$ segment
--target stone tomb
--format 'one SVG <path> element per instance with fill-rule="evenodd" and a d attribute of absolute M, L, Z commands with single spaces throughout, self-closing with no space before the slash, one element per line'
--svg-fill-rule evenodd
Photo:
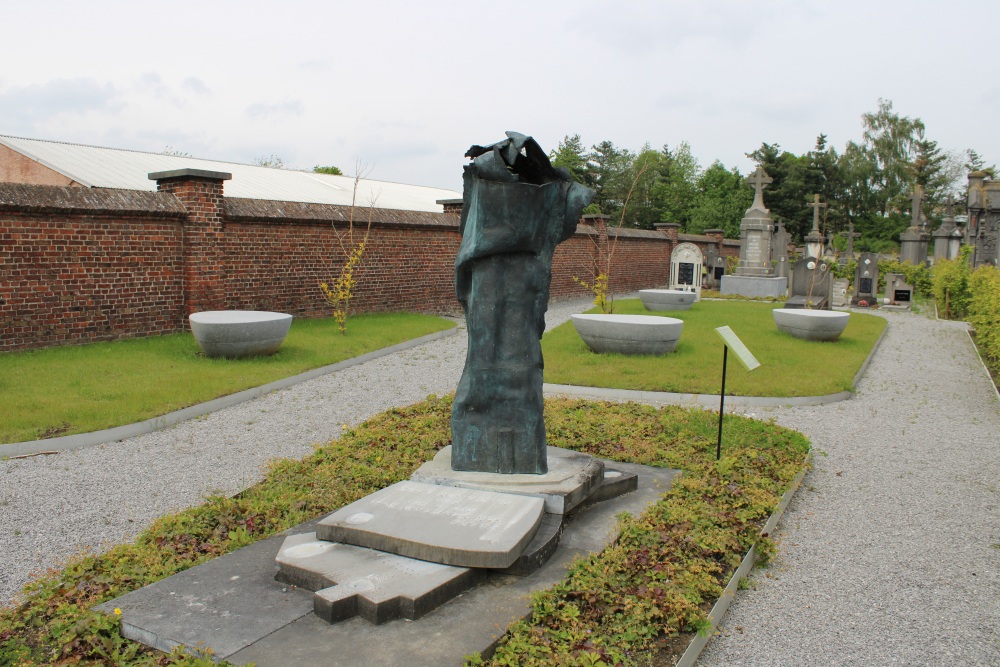
<path fill-rule="evenodd" d="M 669 289 L 693 292 L 696 294 L 696 300 L 700 299 L 700 295 L 702 284 L 702 275 L 704 260 L 701 250 L 694 244 L 684 242 L 675 247 L 671 255 L 671 261 Z"/>
<path fill-rule="evenodd" d="M 885 296 L 883 300 L 884 307 L 888 309 L 894 309 L 905 310 L 910 309 L 913 296 L 913 287 L 909 285 L 905 282 L 905 275 L 897 273 L 888 273 L 886 276 L 886 285 Z"/>
<path fill-rule="evenodd" d="M 785 277 L 775 277 L 771 263 L 773 224 L 769 211 L 764 205 L 762 192 L 764 187 L 773 181 L 759 166 L 747 181 L 755 187 L 755 196 L 753 202 L 741 222 L 741 244 L 739 261 L 734 275 L 722 276 L 720 290 L 723 295 L 739 295 L 753 297 L 780 297 L 785 294 L 788 283 Z"/>
<path fill-rule="evenodd" d="M 870 307 L 877 305 L 877 292 L 879 279 L 878 266 L 878 254 L 863 251 L 860 256 L 856 267 L 854 281 L 854 294 L 850 303 L 855 306 Z"/>
<path fill-rule="evenodd" d="M 708 289 L 718 290 L 720 287 L 721 279 L 725 275 L 726 265 L 725 257 L 721 256 L 715 248 L 709 248 L 704 255 L 704 260 L 705 276 L 703 282 L 703 286 Z"/>
<path fill-rule="evenodd" d="M 832 277 L 828 263 L 814 257 L 806 257 L 795 263 L 792 272 L 792 289 L 784 307 L 788 309 L 801 308 L 830 310 L 832 303 Z"/>
<path fill-rule="evenodd" d="M 277 557 L 277 580 L 312 591 L 315 615 L 331 623 L 359 615 L 375 624 L 402 617 L 414 620 L 482 580 L 487 571 L 524 576 L 543 566 L 558 546 L 566 514 L 580 505 L 603 501 L 636 489 L 637 476 L 606 469 L 601 461 L 585 454 L 547 447 L 549 472 L 543 475 L 488 473 L 452 470 L 450 445 L 421 467 L 409 481 L 400 482 L 343 507 L 317 523 L 315 532 L 286 538 Z"/>

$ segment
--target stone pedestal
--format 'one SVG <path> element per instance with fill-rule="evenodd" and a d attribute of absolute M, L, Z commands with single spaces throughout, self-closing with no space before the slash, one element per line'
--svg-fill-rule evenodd
<path fill-rule="evenodd" d="M 900 262 L 908 262 L 915 265 L 919 264 L 923 264 L 927 262 L 929 243 L 931 236 L 924 228 L 911 226 L 900 235 L 901 250 L 900 248 Z"/>
<path fill-rule="evenodd" d="M 750 297 L 769 297 L 780 298 L 784 296 L 787 290 L 788 282 L 786 277 L 761 277 L 734 275 L 726 275 L 721 278 L 720 292 L 724 295 L 740 295 Z"/>

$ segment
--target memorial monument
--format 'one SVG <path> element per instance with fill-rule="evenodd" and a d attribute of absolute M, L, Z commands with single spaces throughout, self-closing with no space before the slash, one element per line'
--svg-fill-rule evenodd
<path fill-rule="evenodd" d="M 946 200 L 946 214 L 941 224 L 932 234 L 934 242 L 933 249 L 933 257 L 935 262 L 944 259 L 952 259 L 958 256 L 963 235 L 956 223 L 954 212 L 954 198 L 949 194 Z"/>
<path fill-rule="evenodd" d="M 900 261 L 917 265 L 927 263 L 928 248 L 931 236 L 927 229 L 926 219 L 921 215 L 921 205 L 923 198 L 923 189 L 920 185 L 916 185 L 911 197 L 912 205 L 911 224 L 900 236 Z"/>
<path fill-rule="evenodd" d="M 552 258 L 556 246 L 571 237 L 584 207 L 591 201 L 595 192 L 572 180 L 567 170 L 553 168 L 541 147 L 529 136 L 507 131 L 507 139 L 491 146 L 472 146 L 466 154 L 473 162 L 464 168 L 464 202 L 460 228 L 462 240 L 455 262 L 456 293 L 465 313 L 468 331 L 468 353 L 453 405 L 451 466 L 453 470 L 514 474 L 547 472 L 546 445 L 543 412 L 541 339 L 548 302 Z"/>
<path fill-rule="evenodd" d="M 968 183 L 969 243 L 975 245 L 973 261 L 975 267 L 983 265 L 998 266 L 998 246 L 1000 246 L 1000 181 L 988 178 L 985 172 L 977 171 L 969 174 Z"/>
<path fill-rule="evenodd" d="M 763 201 L 763 188 L 773 181 L 759 165 L 755 172 L 748 177 L 747 182 L 753 185 L 755 189 L 754 200 L 741 222 L 741 240 L 740 259 L 733 275 L 722 276 L 720 293 L 748 296 L 783 296 L 787 287 L 787 277 L 775 277 L 771 263 L 773 224 L 770 214 Z"/>

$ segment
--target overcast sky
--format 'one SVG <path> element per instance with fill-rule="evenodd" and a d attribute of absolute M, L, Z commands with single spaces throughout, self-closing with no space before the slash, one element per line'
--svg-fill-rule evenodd
<path fill-rule="evenodd" d="M 0 134 L 157 152 L 169 147 L 199 157 L 245 163 L 274 154 L 294 169 L 333 164 L 350 174 L 359 158 L 373 167 L 371 178 L 458 189 L 468 146 L 499 141 L 508 128 L 532 135 L 549 151 L 566 135 L 579 134 L 587 147 L 606 139 L 631 150 L 688 142 L 704 168 L 717 159 L 746 173 L 751 163 L 744 155 L 768 141 L 797 154 L 810 150 L 821 131 L 837 149 L 861 137 L 861 114 L 876 109 L 879 97 L 893 101 L 896 112 L 925 121 L 928 137 L 949 150 L 975 149 L 990 163 L 1000 163 L 1000 74 L 996 65 L 1000 4 L 995 0 L 853 0 L 596 2 L 591 0 L 518 2 L 296 1 L 109 2 L 0 0 L 4 21 L 0 52 Z"/>

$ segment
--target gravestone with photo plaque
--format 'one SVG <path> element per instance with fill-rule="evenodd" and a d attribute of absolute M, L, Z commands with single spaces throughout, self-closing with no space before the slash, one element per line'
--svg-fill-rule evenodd
<path fill-rule="evenodd" d="M 685 242 L 678 245 L 671 254 L 671 263 L 669 289 L 693 292 L 696 294 L 696 300 L 700 298 L 702 283 L 703 257 L 701 250 L 694 244 Z"/>
<path fill-rule="evenodd" d="M 864 251 L 860 256 L 855 270 L 854 285 L 854 295 L 851 300 L 851 305 L 862 307 L 872 307 L 877 305 L 877 291 L 879 279 L 878 264 L 878 254 Z"/>
<path fill-rule="evenodd" d="M 805 257 L 794 264 L 792 271 L 792 284 L 788 298 L 784 307 L 788 309 L 804 308 L 830 310 L 832 302 L 832 277 L 829 264 L 821 259 L 810 257 Z"/>

